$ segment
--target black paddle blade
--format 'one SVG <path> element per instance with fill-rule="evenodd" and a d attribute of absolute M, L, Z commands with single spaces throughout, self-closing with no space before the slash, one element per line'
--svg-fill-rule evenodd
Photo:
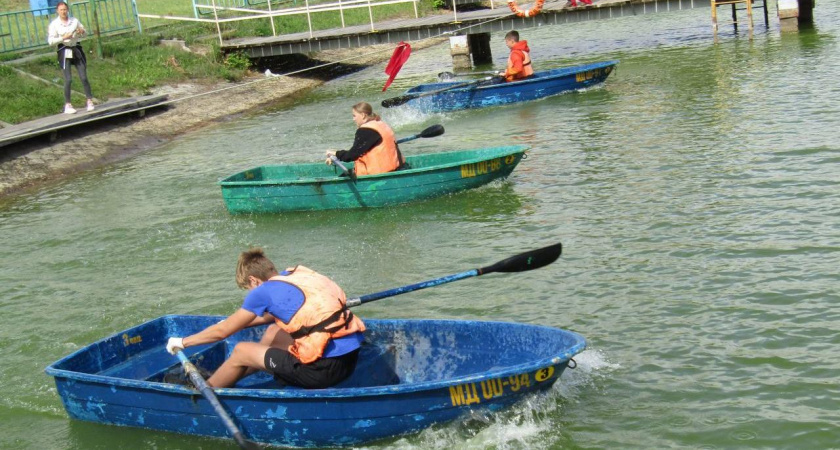
<path fill-rule="evenodd" d="M 513 256 L 489 266 L 479 269 L 479 275 L 495 272 L 509 273 L 527 271 L 537 269 L 552 263 L 559 258 L 562 252 L 562 244 L 558 243 L 553 245 L 526 252 Z"/>
<path fill-rule="evenodd" d="M 396 97 L 386 99 L 381 102 L 381 107 L 387 108 L 399 106 L 417 97 L 417 95 L 405 95 Z"/>
<path fill-rule="evenodd" d="M 422 131 L 419 136 L 423 138 L 429 138 L 438 136 L 443 135 L 445 131 L 444 127 L 440 124 L 436 124 L 429 127 Z"/>

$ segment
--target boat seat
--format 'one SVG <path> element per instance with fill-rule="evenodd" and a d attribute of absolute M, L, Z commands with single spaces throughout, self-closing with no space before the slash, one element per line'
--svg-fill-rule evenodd
<path fill-rule="evenodd" d="M 197 347 L 199 351 L 190 352 L 190 349 L 185 350 L 190 361 L 198 367 L 208 372 L 212 372 L 224 362 L 226 355 L 226 344 L 223 340 L 204 348 Z M 181 363 L 176 359 L 170 355 L 166 354 L 166 360 L 169 364 L 160 368 L 144 378 L 145 381 L 156 382 L 163 382 L 164 376 L 173 372 L 182 373 L 183 369 Z"/>
<path fill-rule="evenodd" d="M 334 388 L 355 388 L 394 385 L 399 384 L 400 380 L 395 370 L 396 362 L 396 349 L 392 344 L 385 347 L 370 345 L 366 340 L 362 345 L 356 368 L 351 376 L 334 386 Z M 261 371 L 253 374 L 239 381 L 235 387 L 246 389 L 276 389 L 280 387 L 269 373 Z M 282 389 L 303 389 L 295 386 L 286 386 Z"/>

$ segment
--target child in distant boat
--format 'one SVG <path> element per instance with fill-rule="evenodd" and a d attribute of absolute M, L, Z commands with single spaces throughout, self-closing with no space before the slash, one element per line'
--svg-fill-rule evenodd
<path fill-rule="evenodd" d="M 327 151 L 327 165 L 332 163 L 331 157 L 334 156 L 341 161 L 346 162 L 356 161 L 354 171 L 357 176 L 378 174 L 397 170 L 403 166 L 405 162 L 400 152 L 392 129 L 383 121 L 379 115 L 374 113 L 370 104 L 365 102 L 360 102 L 352 107 L 352 117 L 358 128 L 357 129 L 352 147 L 346 151 Z"/>
<path fill-rule="evenodd" d="M 518 31 L 512 30 L 505 35 L 505 42 L 510 50 L 510 53 L 506 70 L 499 73 L 507 82 L 519 80 L 532 76 L 534 72 L 531 64 L 530 49 L 526 40 L 520 41 L 520 37 Z"/>

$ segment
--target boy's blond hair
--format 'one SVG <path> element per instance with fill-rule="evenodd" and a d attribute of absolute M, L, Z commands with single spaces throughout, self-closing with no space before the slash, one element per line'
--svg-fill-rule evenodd
<path fill-rule="evenodd" d="M 273 262 L 265 256 L 263 249 L 259 248 L 252 248 L 241 253 L 238 260 L 235 277 L 237 285 L 243 289 L 248 289 L 250 284 L 249 276 L 253 276 L 262 281 L 266 281 L 270 278 L 278 274 L 278 272 Z"/>

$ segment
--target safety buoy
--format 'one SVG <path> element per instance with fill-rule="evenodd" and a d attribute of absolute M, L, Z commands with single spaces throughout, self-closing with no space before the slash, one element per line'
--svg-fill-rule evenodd
<path fill-rule="evenodd" d="M 508 0 L 507 2 L 510 9 L 515 14 L 520 17 L 532 17 L 538 14 L 541 10 L 546 0 L 537 0 L 533 8 L 524 10 L 520 8 L 517 4 L 515 0 Z"/>

